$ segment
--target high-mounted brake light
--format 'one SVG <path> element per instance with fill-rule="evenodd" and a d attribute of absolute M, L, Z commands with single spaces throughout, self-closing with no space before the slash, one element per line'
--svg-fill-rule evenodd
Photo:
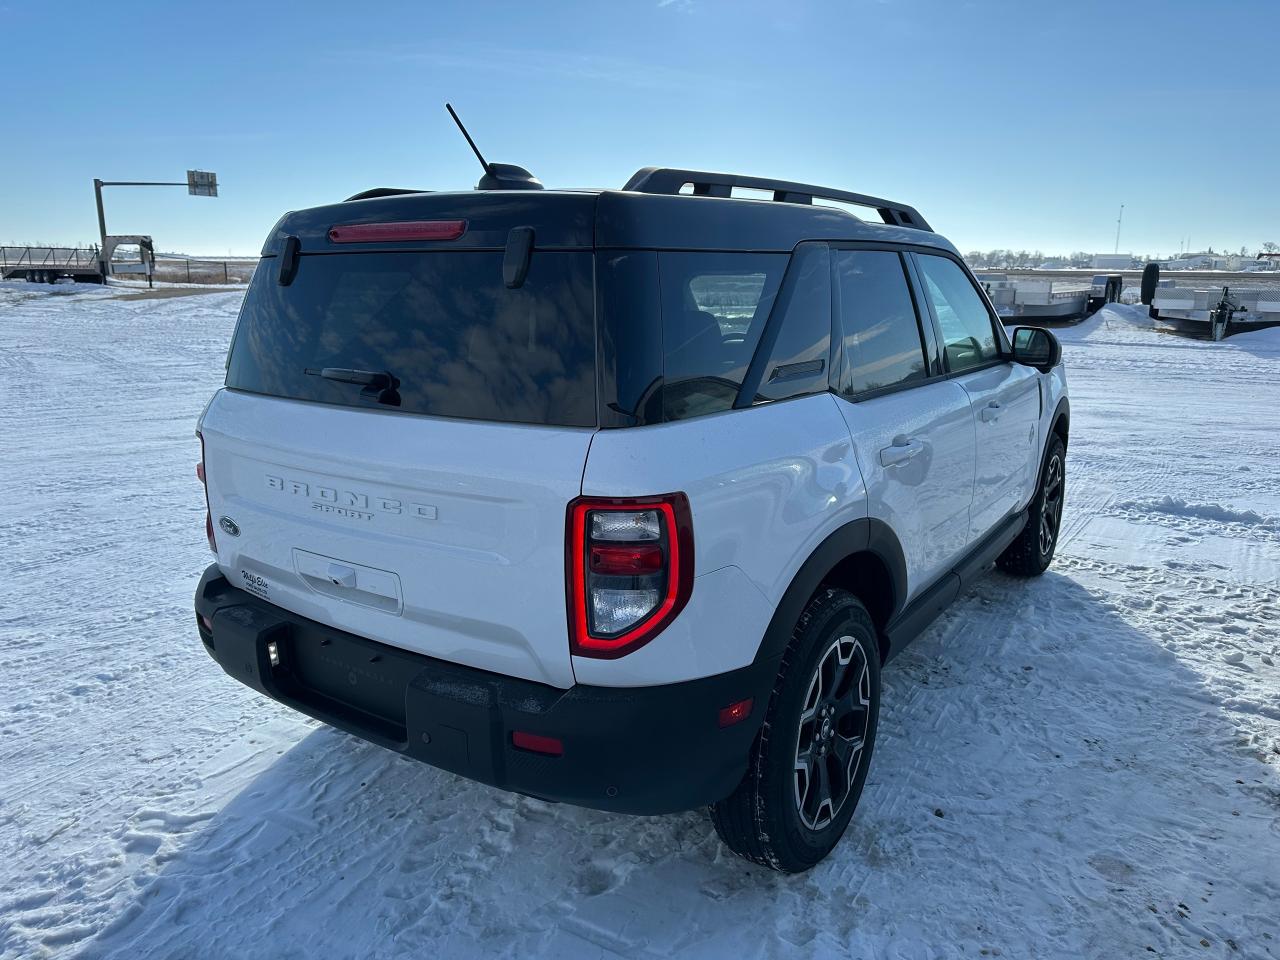
<path fill-rule="evenodd" d="M 677 616 L 689 599 L 693 582 L 693 537 L 688 498 L 680 492 L 661 496 L 636 498 L 579 498 L 569 503 L 566 544 L 566 572 L 571 651 L 574 655 L 608 659 L 624 656 L 649 642 Z"/>
<path fill-rule="evenodd" d="M 464 236 L 467 226 L 467 220 L 434 220 L 430 221 L 408 221 L 333 225 L 328 232 L 328 239 L 334 243 L 393 242 L 419 240 L 454 240 Z"/>
<path fill-rule="evenodd" d="M 196 467 L 196 474 L 204 489 L 206 501 L 206 534 L 210 550 L 216 555 L 217 547 L 208 496 L 208 489 L 204 461 L 205 457 L 203 436 L 199 432 L 197 435 L 201 444 L 201 458 Z"/>

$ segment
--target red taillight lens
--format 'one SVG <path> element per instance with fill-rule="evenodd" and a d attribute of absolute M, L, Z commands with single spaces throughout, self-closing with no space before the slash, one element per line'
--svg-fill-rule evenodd
<path fill-rule="evenodd" d="M 201 458 L 196 467 L 196 474 L 204 489 L 206 501 L 206 534 L 210 550 L 216 555 L 217 547 L 208 496 L 208 489 L 204 461 L 204 442 L 202 434 L 197 434 L 201 444 Z"/>
<path fill-rule="evenodd" d="M 391 242 L 420 240 L 441 241 L 458 239 L 466 233 L 467 220 L 433 220 L 429 221 L 410 221 L 333 225 L 328 232 L 328 239 L 334 243 Z"/>
<path fill-rule="evenodd" d="M 571 652 L 584 657 L 616 658 L 636 650 L 663 630 L 687 603 L 693 584 L 693 547 L 691 518 L 687 497 L 678 493 L 655 497 L 617 499 L 581 498 L 569 504 L 566 555 Z"/>
<path fill-rule="evenodd" d="M 625 576 L 643 575 L 658 572 L 663 569 L 664 561 L 662 549 L 657 544 L 647 544 L 633 547 L 617 545 L 591 545 L 590 550 L 590 573 L 602 575 Z"/>

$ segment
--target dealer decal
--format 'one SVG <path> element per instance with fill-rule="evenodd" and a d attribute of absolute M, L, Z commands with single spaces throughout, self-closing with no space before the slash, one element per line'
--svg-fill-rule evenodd
<path fill-rule="evenodd" d="M 270 584 L 266 578 L 241 568 L 240 573 L 240 585 L 242 589 L 263 599 L 269 599 Z"/>

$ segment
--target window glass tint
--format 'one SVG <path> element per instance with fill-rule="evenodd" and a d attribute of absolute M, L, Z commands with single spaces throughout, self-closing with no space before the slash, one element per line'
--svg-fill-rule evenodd
<path fill-rule="evenodd" d="M 665 420 L 677 420 L 731 409 L 770 311 L 789 258 L 788 254 L 708 253 L 666 252 L 659 254 L 664 362 L 663 407 Z"/>
<path fill-rule="evenodd" d="M 891 251 L 857 251 L 839 250 L 834 253 L 840 316 L 844 340 L 844 371 L 841 378 L 841 393 L 853 395 L 923 379 L 926 375 L 925 358 L 915 309 L 899 254 Z"/>
<path fill-rule="evenodd" d="M 390 374 L 400 380 L 396 408 L 411 413 L 526 423 L 584 426 L 595 425 L 595 344 L 591 253 L 534 252 L 524 286 L 507 290 L 502 279 L 503 252 L 373 253 L 302 256 L 293 284 L 279 286 L 274 269 L 259 269 L 246 297 L 228 364 L 227 387 L 282 397 L 377 409 L 376 391 L 306 373 L 328 367 Z"/>
<path fill-rule="evenodd" d="M 657 252 L 646 251 L 601 251 L 597 253 L 598 316 L 601 353 L 600 388 L 600 411 L 602 425 L 607 427 L 662 422 L 662 329 L 657 320 L 661 315 Z"/>
<path fill-rule="evenodd" d="M 997 358 L 999 350 L 990 313 L 961 267 L 950 259 L 928 255 L 918 255 L 917 260 L 924 283 L 942 331 L 948 371 L 961 371 Z"/>
<path fill-rule="evenodd" d="M 829 249 L 824 245 L 807 245 L 799 248 L 793 257 L 779 296 L 778 310 L 782 311 L 778 333 L 763 372 L 756 398 L 757 402 L 783 399 L 827 390 L 831 321 L 831 282 Z"/>

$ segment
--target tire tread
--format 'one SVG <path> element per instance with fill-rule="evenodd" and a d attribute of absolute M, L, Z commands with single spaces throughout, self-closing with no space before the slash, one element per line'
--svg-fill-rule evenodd
<path fill-rule="evenodd" d="M 765 719 L 750 758 L 746 775 L 729 797 L 709 807 L 711 821 L 722 842 L 738 856 L 765 867 L 782 872 L 798 872 L 813 864 L 797 864 L 793 857 L 785 856 L 770 829 L 779 826 L 776 815 L 772 815 L 762 793 L 770 752 L 772 727 L 778 704 L 788 680 L 793 663 L 804 654 L 811 627 L 845 605 L 874 638 L 876 631 L 866 608 L 853 594 L 834 588 L 827 588 L 811 600 L 798 619 L 781 660 Z"/>

